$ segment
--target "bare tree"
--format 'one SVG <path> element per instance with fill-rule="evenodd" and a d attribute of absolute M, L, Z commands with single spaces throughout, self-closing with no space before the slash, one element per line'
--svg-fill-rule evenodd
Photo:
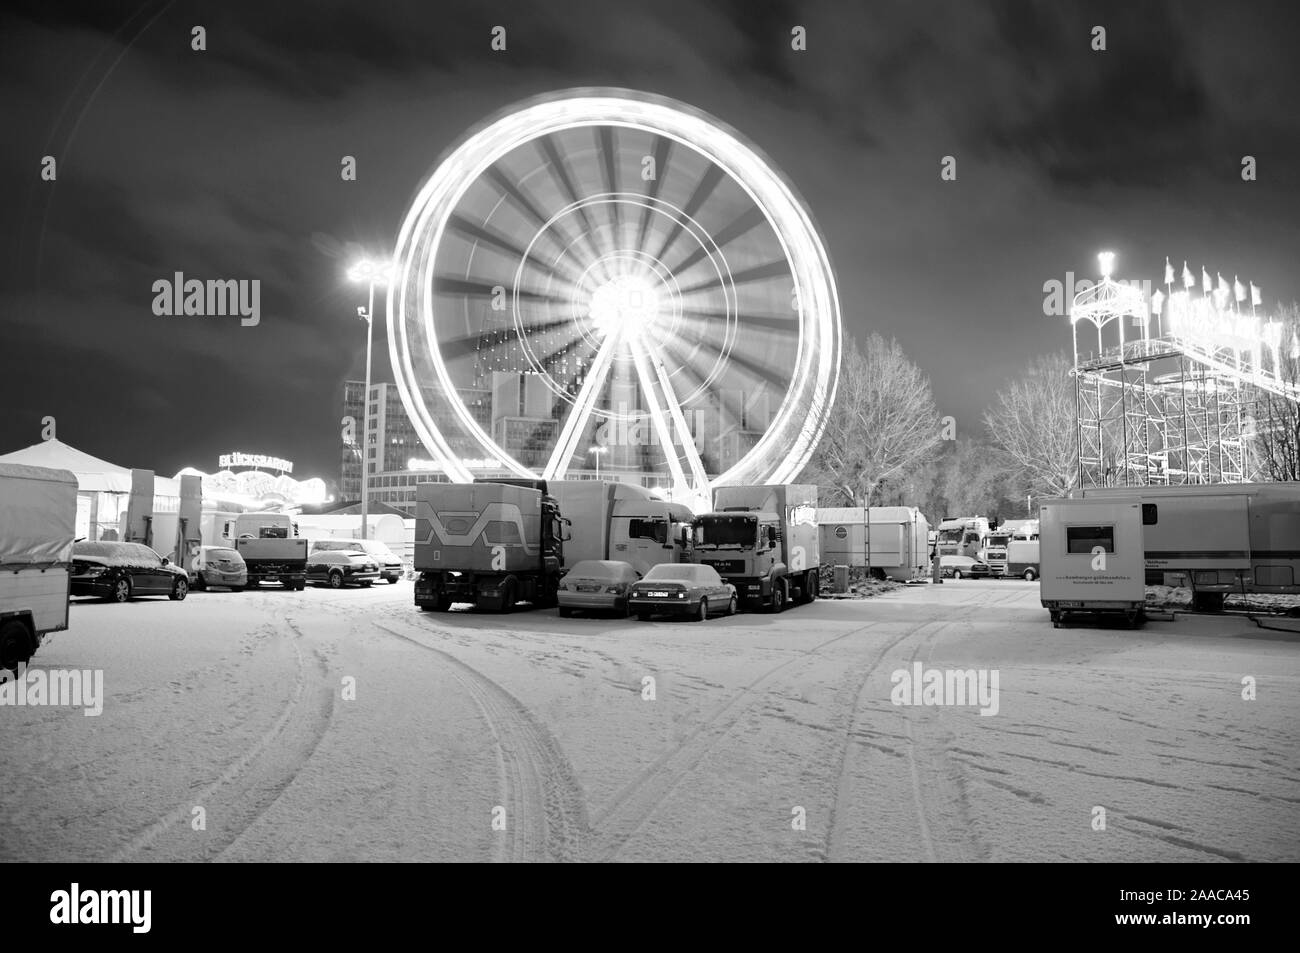
<path fill-rule="evenodd" d="M 838 389 L 823 436 L 802 478 L 837 494 L 845 505 L 868 505 L 882 482 L 899 478 L 933 456 L 941 438 L 941 424 L 928 380 L 895 342 L 873 333 L 861 349 L 850 339 L 843 355 Z"/>
<path fill-rule="evenodd" d="M 1300 403 L 1279 394 L 1261 390 L 1255 406 L 1255 447 L 1260 478 L 1276 481 L 1300 480 Z M 1277 371 L 1279 377 L 1290 384 L 1300 384 L 1300 356 L 1293 354 L 1293 348 L 1300 339 L 1300 307 L 1294 303 L 1288 308 L 1283 308 L 1278 316 L 1284 331 L 1277 355 Z"/>
<path fill-rule="evenodd" d="M 1068 354 L 1059 353 L 1036 358 L 1023 376 L 1000 391 L 984 418 L 992 442 L 1022 474 L 1029 490 L 1036 496 L 1062 496 L 1077 484 L 1078 475 L 1076 449 L 1077 424 L 1074 389 L 1070 376 L 1072 365 Z"/>

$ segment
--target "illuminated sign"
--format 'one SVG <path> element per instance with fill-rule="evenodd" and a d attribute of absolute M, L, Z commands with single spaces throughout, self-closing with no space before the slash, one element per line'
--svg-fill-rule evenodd
<path fill-rule="evenodd" d="M 283 473 L 292 473 L 294 462 L 280 458 L 259 454 L 249 454 L 241 452 L 233 452 L 219 456 L 218 464 L 221 469 L 230 469 L 236 467 L 248 467 L 279 470 Z"/>
<path fill-rule="evenodd" d="M 469 470 L 494 470 L 503 469 L 503 464 L 499 459 L 493 458 L 463 458 L 459 461 L 461 466 Z M 407 469 L 413 471 L 434 471 L 443 472 L 445 468 L 442 463 L 410 457 L 407 462 Z"/>

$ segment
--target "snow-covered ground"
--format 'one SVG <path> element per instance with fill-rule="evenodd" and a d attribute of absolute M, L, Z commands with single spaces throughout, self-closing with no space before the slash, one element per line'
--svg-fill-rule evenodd
<path fill-rule="evenodd" d="M 1050 625 L 1033 583 L 965 580 L 704 623 L 559 618 L 553 610 L 505 616 L 421 613 L 411 605 L 411 583 L 352 591 L 196 593 L 184 602 L 74 603 L 71 630 L 57 635 L 34 659 L 39 668 L 103 669 L 105 698 L 98 718 L 68 708 L 0 707 L 0 858 L 7 860 L 1112 860 L 1131 861 L 1300 860 L 1300 636 L 1262 630 L 1243 617 L 1180 617 L 1141 629 Z M 924 669 L 995 669 L 1000 692 L 997 714 L 982 717 L 976 707 L 894 706 L 890 674 L 920 661 Z M 1257 700 L 1242 699 L 1245 677 L 1256 679 Z M 492 829 L 495 808 L 504 808 L 505 831 Z"/>

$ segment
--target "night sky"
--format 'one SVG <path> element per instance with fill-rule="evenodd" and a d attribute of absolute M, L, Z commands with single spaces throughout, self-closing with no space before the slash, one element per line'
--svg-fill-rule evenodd
<path fill-rule="evenodd" d="M 217 469 L 217 455 L 235 449 L 295 459 L 295 475 L 337 478 L 342 381 L 363 376 L 365 332 L 354 311 L 363 298 L 342 274 L 351 257 L 391 247 L 410 197 L 447 147 L 487 115 L 528 96 L 576 86 L 623 86 L 672 96 L 712 113 L 757 144 L 797 187 L 815 215 L 836 268 L 847 335 L 893 335 L 931 378 L 939 409 L 972 433 L 998 387 L 1032 356 L 1070 346 L 1067 319 L 1043 315 L 1043 282 L 1094 274 L 1099 249 L 1118 253 L 1117 277 L 1161 279 L 1165 257 L 1260 284 L 1267 306 L 1300 298 L 1300 4 L 1280 3 L 649 3 L 606 0 L 569 3 L 300 3 L 10 4 L 0 31 L 5 141 L 0 188 L 7 228 L 0 298 L 0 453 L 38 441 L 42 416 L 55 415 L 61 440 L 127 467 Z M 245 329 L 236 318 L 154 316 L 152 283 L 180 271 L 190 277 L 262 280 L 261 325 Z M 376 380 L 391 380 L 381 322 L 376 322 Z M 508 52 L 490 51 L 490 29 L 507 26 Z M 1257 157 L 1258 182 L 1241 181 L 1241 156 Z M 808 51 L 790 50 L 791 26 L 807 27 Z M 340 180 L 341 156 L 357 157 L 358 181 Z M 40 180 L 42 156 L 57 157 L 57 182 Z M 207 52 L 190 50 L 192 26 L 207 28 Z M 1092 26 L 1107 27 L 1107 51 L 1090 50 Z M 957 181 L 940 181 L 943 156 L 957 158 Z"/>

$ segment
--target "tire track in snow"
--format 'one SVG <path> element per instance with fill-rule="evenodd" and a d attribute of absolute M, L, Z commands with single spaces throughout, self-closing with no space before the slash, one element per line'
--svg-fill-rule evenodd
<path fill-rule="evenodd" d="M 506 809 L 506 836 L 499 841 L 495 859 L 515 861 L 582 861 L 588 832 L 585 796 L 563 751 L 549 732 L 520 701 L 493 680 L 446 652 L 410 635 L 373 621 L 372 626 L 424 649 L 444 665 L 478 707 L 495 742 L 501 779 L 501 803 Z"/>
<path fill-rule="evenodd" d="M 313 651 L 318 676 L 313 678 L 299 644 L 303 634 L 287 618 L 284 623 L 295 633 L 287 640 L 293 650 L 295 663 L 294 683 L 290 697 L 271 726 L 213 781 L 185 802 L 141 831 L 109 858 L 114 863 L 139 859 L 168 862 L 216 859 L 238 840 L 283 794 L 312 756 L 326 734 L 333 711 L 333 693 L 326 682 L 324 660 Z M 192 809 L 197 806 L 204 807 L 208 830 L 191 830 Z M 273 634 L 284 634 L 269 626 Z"/>

